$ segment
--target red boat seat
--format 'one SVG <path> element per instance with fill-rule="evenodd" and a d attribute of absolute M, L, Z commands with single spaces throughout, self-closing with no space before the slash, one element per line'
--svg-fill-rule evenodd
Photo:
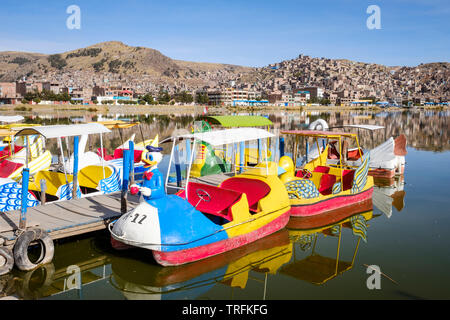
<path fill-rule="evenodd" d="M 230 209 L 232 205 L 239 201 L 242 196 L 242 193 L 231 190 L 226 189 L 200 183 L 190 182 L 188 186 L 188 199 L 189 203 L 195 207 L 201 212 L 217 216 L 224 218 L 229 221 L 233 220 L 232 214 Z M 211 198 L 209 202 L 201 200 L 197 193 L 197 190 L 202 190 L 208 193 Z"/>
<path fill-rule="evenodd" d="M 348 151 L 347 156 L 347 160 L 351 161 L 355 161 L 361 158 L 360 157 L 359 149 L 355 149 L 355 150 Z M 361 154 L 364 155 L 363 151 L 361 149 Z"/>
<path fill-rule="evenodd" d="M 23 166 L 23 164 L 17 163 L 8 160 L 4 160 L 0 162 L 0 177 L 3 178 L 7 178 L 15 171 Z"/>
<path fill-rule="evenodd" d="M 323 173 L 328 173 L 330 170 L 330 168 L 325 166 L 317 166 L 314 170 L 314 172 Z"/>
<path fill-rule="evenodd" d="M 323 195 L 328 195 L 332 193 L 333 185 L 335 184 L 336 180 L 336 176 L 334 175 L 327 174 L 323 174 L 320 181 L 319 192 Z"/>
<path fill-rule="evenodd" d="M 97 155 L 103 158 L 103 159 L 107 161 L 115 159 L 114 158 L 114 156 L 110 155 L 107 154 L 106 148 L 100 149 L 102 148 L 98 148 L 97 151 Z"/>
<path fill-rule="evenodd" d="M 340 155 L 337 149 L 336 145 L 338 141 L 331 141 L 329 144 L 329 146 L 328 159 L 339 159 L 340 157 Z"/>
<path fill-rule="evenodd" d="M 11 156 L 10 147 L 6 145 L 4 149 L 0 151 L 0 160 L 8 157 Z M 20 146 L 14 145 L 14 154 L 18 152 L 23 149 L 23 146 Z"/>
<path fill-rule="evenodd" d="M 317 166 L 313 171 L 313 172 L 322 173 L 328 173 L 330 170 L 330 168 L 325 166 Z M 296 174 L 296 177 L 301 178 L 309 179 L 308 174 L 308 173 L 303 174 L 303 170 L 298 170 Z"/>
<path fill-rule="evenodd" d="M 266 183 L 260 180 L 252 179 L 238 177 L 234 177 L 226 180 L 219 186 L 223 188 L 236 191 L 240 193 L 245 193 L 248 201 L 250 210 L 255 211 L 257 210 L 257 205 L 260 200 L 268 195 L 271 189 Z"/>
<path fill-rule="evenodd" d="M 343 189 L 341 190 L 345 191 L 346 190 L 351 189 L 351 188 L 353 184 L 353 180 L 355 172 L 355 170 L 343 170 L 343 185 L 342 183 Z"/>
<path fill-rule="evenodd" d="M 141 162 L 141 158 L 142 156 L 143 150 L 134 150 L 134 163 L 138 163 Z M 114 155 L 113 159 L 122 159 L 123 157 L 123 150 L 125 149 L 117 149 L 114 151 Z"/>

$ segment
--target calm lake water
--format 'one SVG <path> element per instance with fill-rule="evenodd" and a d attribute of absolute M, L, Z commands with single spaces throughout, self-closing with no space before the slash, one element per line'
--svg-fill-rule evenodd
<path fill-rule="evenodd" d="M 332 126 L 356 123 L 367 123 L 385 126 L 385 130 L 377 131 L 373 137 L 368 132 L 360 132 L 361 144 L 368 149 L 404 132 L 408 141 L 405 177 L 376 188 L 373 201 L 362 208 L 352 209 L 352 214 L 363 214 L 368 221 L 365 241 L 354 234 L 347 220 L 332 226 L 324 224 L 313 230 L 306 230 L 293 221 L 285 229 L 257 242 L 225 254 L 185 266 L 164 268 L 155 263 L 150 252 L 139 249 L 121 252 L 114 251 L 110 245 L 110 238 L 108 232 L 99 232 L 74 239 L 59 241 L 55 246 L 55 255 L 53 263 L 30 273 L 16 271 L 0 278 L 0 295 L 16 296 L 21 299 L 198 299 L 202 300 L 277 299 L 289 300 L 306 299 L 450 299 L 450 256 L 448 248 L 450 244 L 450 199 L 448 190 L 450 154 L 448 112 L 418 112 L 372 113 L 282 113 L 268 115 L 278 129 L 291 129 L 300 128 L 318 118 L 323 118 Z M 148 138 L 157 133 L 162 137 L 188 129 L 196 115 L 172 116 L 139 116 L 119 115 L 120 118 L 134 118 L 142 123 L 142 135 Z M 134 132 L 138 141 L 141 133 L 137 128 L 120 133 L 115 132 L 108 140 L 107 148 L 113 148 Z M 380 289 L 369 290 L 367 284 L 373 272 L 367 266 L 378 266 L 383 274 L 380 281 Z M 49 124 L 96 120 L 92 119 L 49 119 L 34 118 L 27 121 Z"/>

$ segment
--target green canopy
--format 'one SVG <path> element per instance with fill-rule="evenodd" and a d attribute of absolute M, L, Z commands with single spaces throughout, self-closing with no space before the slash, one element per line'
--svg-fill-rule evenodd
<path fill-rule="evenodd" d="M 273 124 L 272 121 L 265 117 L 261 116 L 208 116 L 203 119 L 212 125 L 219 125 L 223 127 L 233 128 L 240 127 L 255 127 L 270 126 Z"/>

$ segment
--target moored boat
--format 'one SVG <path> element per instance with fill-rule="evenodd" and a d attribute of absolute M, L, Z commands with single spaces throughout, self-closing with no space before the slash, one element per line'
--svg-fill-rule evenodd
<path fill-rule="evenodd" d="M 337 139 L 340 144 L 345 139 L 354 141 L 359 146 L 357 134 L 322 131 L 295 130 L 293 131 L 281 131 L 282 134 L 295 136 L 296 142 L 294 146 L 293 159 L 288 156 L 284 156 L 280 159 L 279 164 L 286 172 L 279 176 L 288 191 L 291 204 L 291 216 L 312 216 L 321 214 L 358 203 L 371 198 L 373 191 L 373 177 L 368 176 L 370 154 L 360 155 L 362 161 L 358 167 L 352 166 L 347 163 L 340 157 L 336 164 L 329 164 L 327 160 L 329 147 L 328 145 L 322 152 L 319 157 L 306 164 L 302 169 L 297 169 L 295 165 L 297 158 L 297 147 L 301 137 L 306 139 L 313 138 L 319 149 L 319 140 L 326 139 Z"/>
<path fill-rule="evenodd" d="M 351 149 L 344 146 L 340 146 L 344 153 L 343 155 L 348 163 L 357 167 L 361 162 L 359 155 L 370 151 L 369 175 L 377 178 L 390 179 L 396 176 L 403 175 L 405 170 L 405 166 L 406 162 L 405 157 L 407 154 L 407 142 L 405 134 L 401 134 L 396 138 L 391 137 L 381 144 L 373 148 L 374 149 L 364 151 L 361 147 Z M 373 141 L 374 131 L 385 129 L 383 126 L 364 124 L 353 124 L 351 125 L 346 125 L 336 126 L 329 128 L 331 130 L 335 128 L 349 128 L 355 130 L 364 130 L 370 132 Z M 336 163 L 339 156 L 338 145 L 337 147 L 336 141 L 329 141 L 330 147 L 330 151 L 328 159 L 328 163 Z M 312 158 L 318 155 L 312 155 L 311 158 Z M 317 150 L 315 150 L 315 154 L 317 154 Z"/>
<path fill-rule="evenodd" d="M 289 219 L 290 204 L 287 192 L 278 176 L 278 165 L 273 162 L 263 162 L 251 168 L 241 167 L 242 173 L 229 176 L 224 174 L 222 180 L 216 185 L 201 182 L 190 175 L 196 152 L 191 153 L 185 181 L 179 174 L 176 184 L 169 183 L 169 171 L 164 185 L 162 175 L 156 167 L 162 158 L 161 149 L 150 147 L 146 158 L 150 169 L 145 174 L 144 184 L 138 188 L 145 198 L 137 208 L 129 212 L 110 225 L 112 238 L 119 243 L 151 250 L 156 261 L 163 266 L 181 265 L 211 257 L 248 244 L 282 229 L 287 223 Z M 174 164 L 180 173 L 179 162 L 173 160 L 179 158 L 175 153 L 177 142 L 188 140 L 192 150 L 196 150 L 196 145 L 206 142 L 215 148 L 260 139 L 264 141 L 274 135 L 264 130 L 252 128 L 240 128 L 185 135 L 172 138 L 173 144 L 169 167 Z M 166 194 L 167 189 L 178 190 L 177 194 Z M 235 173 L 239 166 L 234 163 Z"/>

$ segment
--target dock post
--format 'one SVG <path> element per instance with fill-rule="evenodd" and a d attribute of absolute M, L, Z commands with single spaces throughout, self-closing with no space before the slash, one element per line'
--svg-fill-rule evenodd
<path fill-rule="evenodd" d="M 285 142 L 284 138 L 280 137 L 282 138 L 279 138 L 279 146 L 280 154 L 280 158 L 284 156 L 285 154 Z"/>
<path fill-rule="evenodd" d="M 78 173 L 79 153 L 79 137 L 75 135 L 74 140 L 74 154 L 73 173 L 73 185 L 72 198 L 75 199 L 77 198 L 78 180 Z"/>
<path fill-rule="evenodd" d="M 19 224 L 19 230 L 24 231 L 26 230 L 26 219 L 28 200 L 28 195 L 29 175 L 29 168 L 24 168 L 22 172 L 22 191 L 21 208 L 21 212 Z"/>
<path fill-rule="evenodd" d="M 135 181 L 134 161 L 134 143 L 133 141 L 129 141 L 130 159 L 130 185 L 133 185 Z"/>
<path fill-rule="evenodd" d="M 40 182 L 41 198 L 40 196 L 41 204 L 41 205 L 45 205 L 46 203 L 46 189 L 47 191 L 46 181 L 45 179 L 41 179 Z"/>
<path fill-rule="evenodd" d="M 123 153 L 123 176 L 121 198 L 121 213 L 124 214 L 127 212 L 127 196 L 129 180 L 130 172 L 130 150 L 125 149 Z"/>
<path fill-rule="evenodd" d="M 240 171 L 238 172 L 242 173 L 244 171 L 243 167 L 245 164 L 245 142 L 240 142 Z"/>

